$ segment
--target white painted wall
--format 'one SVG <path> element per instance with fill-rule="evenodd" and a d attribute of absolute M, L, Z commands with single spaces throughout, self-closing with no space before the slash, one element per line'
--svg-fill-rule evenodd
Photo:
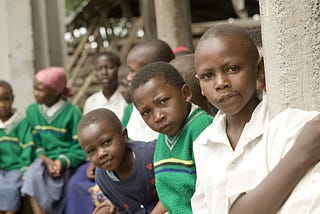
<path fill-rule="evenodd" d="M 34 61 L 33 46 L 33 38 L 31 16 L 31 11 L 30 0 L 0 0 L 0 45 L 1 49 L 0 54 L 0 67 L 1 65 L 0 79 L 3 79 L 11 83 L 15 94 L 14 106 L 23 112 L 30 103 L 34 101 L 33 97 L 32 82 L 34 70 L 33 61 Z"/>

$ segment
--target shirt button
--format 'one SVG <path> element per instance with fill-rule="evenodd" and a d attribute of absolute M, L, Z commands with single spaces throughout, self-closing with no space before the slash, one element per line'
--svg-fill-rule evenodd
<path fill-rule="evenodd" d="M 144 207 L 141 203 L 140 208 L 142 208 L 143 210 Z"/>

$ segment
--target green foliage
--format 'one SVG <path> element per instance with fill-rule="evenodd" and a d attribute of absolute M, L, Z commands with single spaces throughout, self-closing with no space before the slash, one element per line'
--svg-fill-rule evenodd
<path fill-rule="evenodd" d="M 84 2 L 89 1 L 87 0 L 65 0 L 66 14 L 66 16 L 68 16 L 74 11 Z"/>

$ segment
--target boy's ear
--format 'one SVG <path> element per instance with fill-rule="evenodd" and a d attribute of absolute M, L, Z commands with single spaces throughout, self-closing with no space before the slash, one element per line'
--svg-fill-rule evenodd
<path fill-rule="evenodd" d="M 202 96 L 204 96 L 202 89 L 200 84 L 199 77 L 196 73 L 195 76 L 196 81 L 200 87 Z"/>
<path fill-rule="evenodd" d="M 263 57 L 260 57 L 257 62 L 257 80 L 263 84 L 265 84 L 265 75 L 264 64 Z"/>
<path fill-rule="evenodd" d="M 129 142 L 128 141 L 128 133 L 126 128 L 123 128 L 121 134 L 123 138 L 124 140 L 125 138 L 125 143 Z"/>
<path fill-rule="evenodd" d="M 185 84 L 184 84 L 181 89 L 182 93 L 182 94 L 184 97 L 185 101 L 190 102 L 191 102 L 192 96 L 192 92 L 189 86 Z"/>

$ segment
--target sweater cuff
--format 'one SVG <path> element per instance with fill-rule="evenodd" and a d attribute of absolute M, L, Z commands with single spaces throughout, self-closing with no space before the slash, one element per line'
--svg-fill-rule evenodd
<path fill-rule="evenodd" d="M 20 171 L 23 176 L 25 174 L 28 167 L 25 166 L 25 167 L 20 168 Z"/>
<path fill-rule="evenodd" d="M 40 147 L 41 148 L 37 148 L 36 151 L 36 156 L 39 157 L 41 155 L 45 155 L 45 151 L 44 148 Z"/>
<path fill-rule="evenodd" d="M 62 154 L 58 156 L 58 158 L 61 162 L 64 168 L 69 168 L 71 163 L 69 158 L 66 156 Z"/>

